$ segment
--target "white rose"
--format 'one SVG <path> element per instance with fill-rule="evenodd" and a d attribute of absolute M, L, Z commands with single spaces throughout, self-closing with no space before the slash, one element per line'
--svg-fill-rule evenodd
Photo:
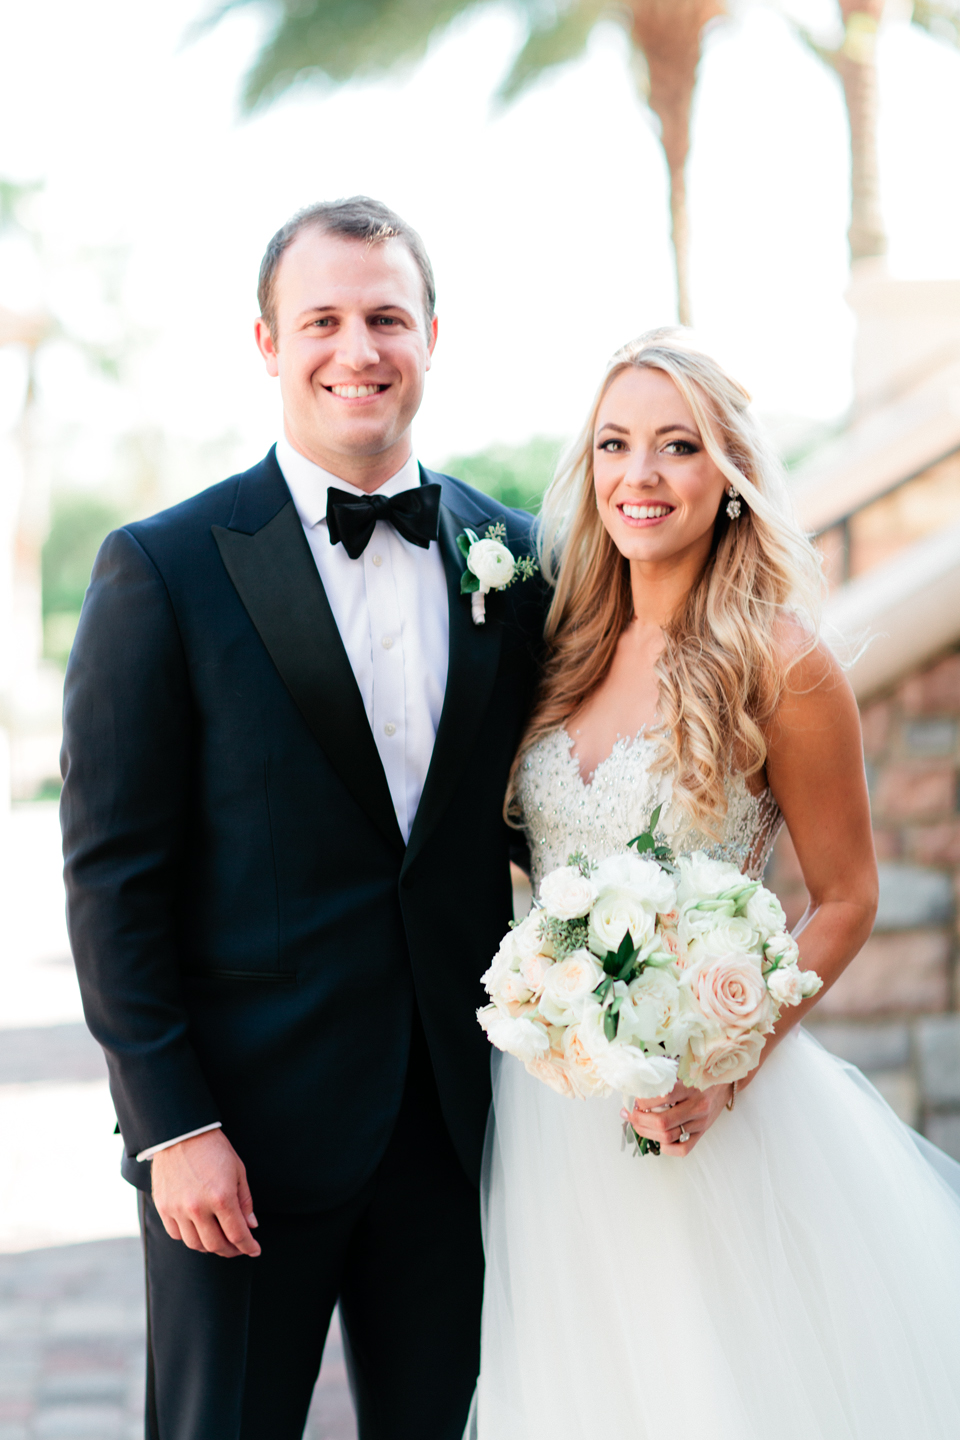
<path fill-rule="evenodd" d="M 765 1038 L 754 1029 L 731 1037 L 722 1035 L 696 1034 L 691 1037 L 689 1048 L 680 1062 L 679 1077 L 684 1084 L 702 1090 L 717 1084 L 744 1079 L 757 1064 Z"/>
<path fill-rule="evenodd" d="M 794 1006 L 799 1004 L 803 997 L 802 979 L 799 971 L 793 966 L 782 966 L 767 975 L 766 980 L 769 993 L 778 1006 Z"/>
<path fill-rule="evenodd" d="M 545 1058 L 525 1062 L 525 1068 L 530 1075 L 547 1085 L 557 1093 L 569 1098 L 575 1098 L 578 1094 L 573 1085 L 563 1062 L 549 1056 Z"/>
<path fill-rule="evenodd" d="M 715 955 L 737 952 L 747 953 L 759 950 L 760 937 L 757 931 L 746 918 L 714 914 L 711 918 L 714 923 L 690 936 L 682 936 L 687 942 L 687 961 L 688 965 L 700 959 L 706 952 Z"/>
<path fill-rule="evenodd" d="M 557 1025 L 568 1025 L 578 1022 L 589 997 L 604 978 L 604 972 L 593 956 L 585 950 L 577 950 L 560 962 L 551 966 L 546 975 L 539 1001 L 539 1011 L 549 1023 Z"/>
<path fill-rule="evenodd" d="M 533 994 L 538 994 L 542 988 L 547 973 L 554 963 L 551 957 L 538 953 L 530 957 L 521 960 L 519 973 L 525 983 Z"/>
<path fill-rule="evenodd" d="M 628 1044 L 612 1045 L 603 1059 L 596 1064 L 602 1077 L 613 1090 L 620 1090 L 623 1094 L 639 1098 L 652 1098 L 667 1095 L 675 1086 L 678 1070 L 677 1061 L 661 1055 L 648 1056 L 639 1048 Z"/>
<path fill-rule="evenodd" d="M 793 936 L 786 932 L 782 932 L 771 936 L 765 943 L 763 947 L 765 955 L 770 961 L 779 960 L 782 965 L 796 966 L 799 960 L 799 948 Z"/>
<path fill-rule="evenodd" d="M 619 1035 L 612 1043 L 606 1039 L 603 1020 L 604 1011 L 597 1003 L 587 1007 L 579 1027 L 579 1038 L 585 1052 L 590 1056 L 600 1077 L 611 1089 L 642 1098 L 650 1098 L 666 1094 L 673 1088 L 677 1075 L 677 1061 L 661 1055 L 647 1055 L 640 1048 L 625 1041 Z"/>
<path fill-rule="evenodd" d="M 470 546 L 467 561 L 468 569 L 478 578 L 482 592 L 500 588 L 509 584 L 514 577 L 516 562 L 510 550 L 500 542 L 492 539 L 481 539 Z"/>
<path fill-rule="evenodd" d="M 579 1026 L 574 1025 L 568 1027 L 563 1034 L 562 1049 L 566 1066 L 566 1072 L 575 1093 L 579 1098 L 601 1097 L 610 1093 L 610 1088 L 599 1074 L 594 1061 L 585 1048 L 580 1037 Z"/>
<path fill-rule="evenodd" d="M 546 1055 L 550 1048 L 547 1030 L 541 1023 L 522 1017 L 514 1018 L 500 1010 L 493 1004 L 477 1011 L 477 1019 L 493 1046 L 513 1055 L 525 1062 L 535 1060 Z"/>
<path fill-rule="evenodd" d="M 754 928 L 764 937 L 784 931 L 786 926 L 786 917 L 782 907 L 776 896 L 762 885 L 748 900 L 745 909 L 745 917 Z"/>
<path fill-rule="evenodd" d="M 642 950 L 653 941 L 655 933 L 655 917 L 631 891 L 624 889 L 606 889 L 598 896 L 590 913 L 589 930 L 589 945 L 596 954 L 605 955 L 609 951 L 616 952 L 628 931 L 635 947 Z"/>
<path fill-rule="evenodd" d="M 679 858 L 678 899 L 681 905 L 689 901 L 717 899 L 722 896 L 736 899 L 743 892 L 756 884 L 743 874 L 731 863 L 711 859 L 702 850 Z"/>
<path fill-rule="evenodd" d="M 682 980 L 707 1020 L 726 1030 L 739 1030 L 769 1023 L 771 1009 L 758 958 L 738 953 L 723 955 L 708 955 L 692 964 L 683 974 Z"/>
<path fill-rule="evenodd" d="M 823 987 L 823 980 L 813 971 L 800 971 L 801 987 L 803 998 L 808 998 L 818 993 Z"/>
<path fill-rule="evenodd" d="M 621 1008 L 619 1030 L 627 1040 L 658 1044 L 663 1043 L 680 1018 L 682 1003 L 680 987 L 676 974 L 671 969 L 650 966 L 628 987 L 627 998 Z"/>
<path fill-rule="evenodd" d="M 578 867 L 568 866 L 550 872 L 541 882 L 539 894 L 541 903 L 550 916 L 563 921 L 582 917 L 588 913 L 597 891 L 591 879 L 582 875 Z"/>
<path fill-rule="evenodd" d="M 481 982 L 491 996 L 498 989 L 505 976 L 519 968 L 520 958 L 516 948 L 513 931 L 509 931 L 502 941 L 488 969 L 481 977 Z"/>
<path fill-rule="evenodd" d="M 593 877 L 598 891 L 609 889 L 628 890 L 649 908 L 659 912 L 670 912 L 676 903 L 676 886 L 671 876 L 654 861 L 641 858 L 630 851 L 609 857 L 599 865 Z"/>
<path fill-rule="evenodd" d="M 540 942 L 542 923 L 542 916 L 539 911 L 534 910 L 510 931 L 514 951 L 521 961 L 525 958 L 534 956 L 540 952 Z"/>
<path fill-rule="evenodd" d="M 734 919 L 735 904 L 733 900 L 711 902 L 706 907 L 695 901 L 686 902 L 681 908 L 677 928 L 678 939 L 684 950 L 710 933 L 723 919 Z"/>

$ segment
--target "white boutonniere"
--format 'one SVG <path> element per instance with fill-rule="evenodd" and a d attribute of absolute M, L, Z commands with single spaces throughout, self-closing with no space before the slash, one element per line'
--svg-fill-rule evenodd
<path fill-rule="evenodd" d="M 473 622 L 478 625 L 485 624 L 485 595 L 491 591 L 506 589 L 516 581 L 530 579 L 536 572 L 536 563 L 529 555 L 517 559 L 504 542 L 507 533 L 505 524 L 501 521 L 490 525 L 482 538 L 469 528 L 457 536 L 457 544 L 467 564 L 461 578 L 461 594 L 471 595 L 471 610 Z"/>

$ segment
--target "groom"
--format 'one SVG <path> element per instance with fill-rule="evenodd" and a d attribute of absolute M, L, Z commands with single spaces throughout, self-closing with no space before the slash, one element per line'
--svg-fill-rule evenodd
<path fill-rule="evenodd" d="M 456 536 L 503 518 L 514 555 L 530 552 L 530 517 L 501 511 L 469 486 L 417 466 L 410 435 L 437 337 L 432 269 L 419 235 L 381 203 L 360 197 L 303 210 L 272 238 L 261 266 L 256 344 L 283 397 L 284 433 L 262 462 L 175 508 L 109 535 L 98 556 L 69 665 L 65 692 L 62 811 L 69 926 L 89 1026 L 106 1053 L 124 1147 L 123 1174 L 138 1188 L 148 1287 L 148 1440 L 291 1440 L 301 1436 L 333 1307 L 339 1299 L 362 1440 L 460 1440 L 477 1371 L 482 1274 L 477 1188 L 489 1095 L 488 1044 L 474 1017 L 480 978 L 510 920 L 509 845 L 500 807 L 534 683 L 544 601 L 535 579 L 486 596 L 486 623 L 474 623 Z"/>

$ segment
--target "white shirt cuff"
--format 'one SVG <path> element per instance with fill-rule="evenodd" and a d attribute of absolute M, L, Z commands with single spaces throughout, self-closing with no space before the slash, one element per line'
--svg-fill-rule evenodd
<path fill-rule="evenodd" d="M 212 1122 L 212 1123 L 178 1136 L 165 1142 L 150 1147 L 137 1154 L 136 1161 L 141 1162 L 149 1160 L 162 1151 L 186 1140 L 222 1127 L 222 1122 Z"/>

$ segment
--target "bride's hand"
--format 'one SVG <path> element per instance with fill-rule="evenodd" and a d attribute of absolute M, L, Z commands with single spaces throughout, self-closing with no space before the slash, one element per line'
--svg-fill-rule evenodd
<path fill-rule="evenodd" d="M 620 1116 L 631 1124 L 637 1135 L 659 1142 L 663 1154 L 683 1156 L 691 1151 L 704 1133 L 710 1128 L 730 1099 L 733 1085 L 720 1084 L 703 1091 L 689 1088 L 678 1082 L 668 1096 L 635 1101 L 632 1111 L 622 1110 Z M 680 1140 L 681 1129 L 690 1137 L 685 1141 Z"/>

